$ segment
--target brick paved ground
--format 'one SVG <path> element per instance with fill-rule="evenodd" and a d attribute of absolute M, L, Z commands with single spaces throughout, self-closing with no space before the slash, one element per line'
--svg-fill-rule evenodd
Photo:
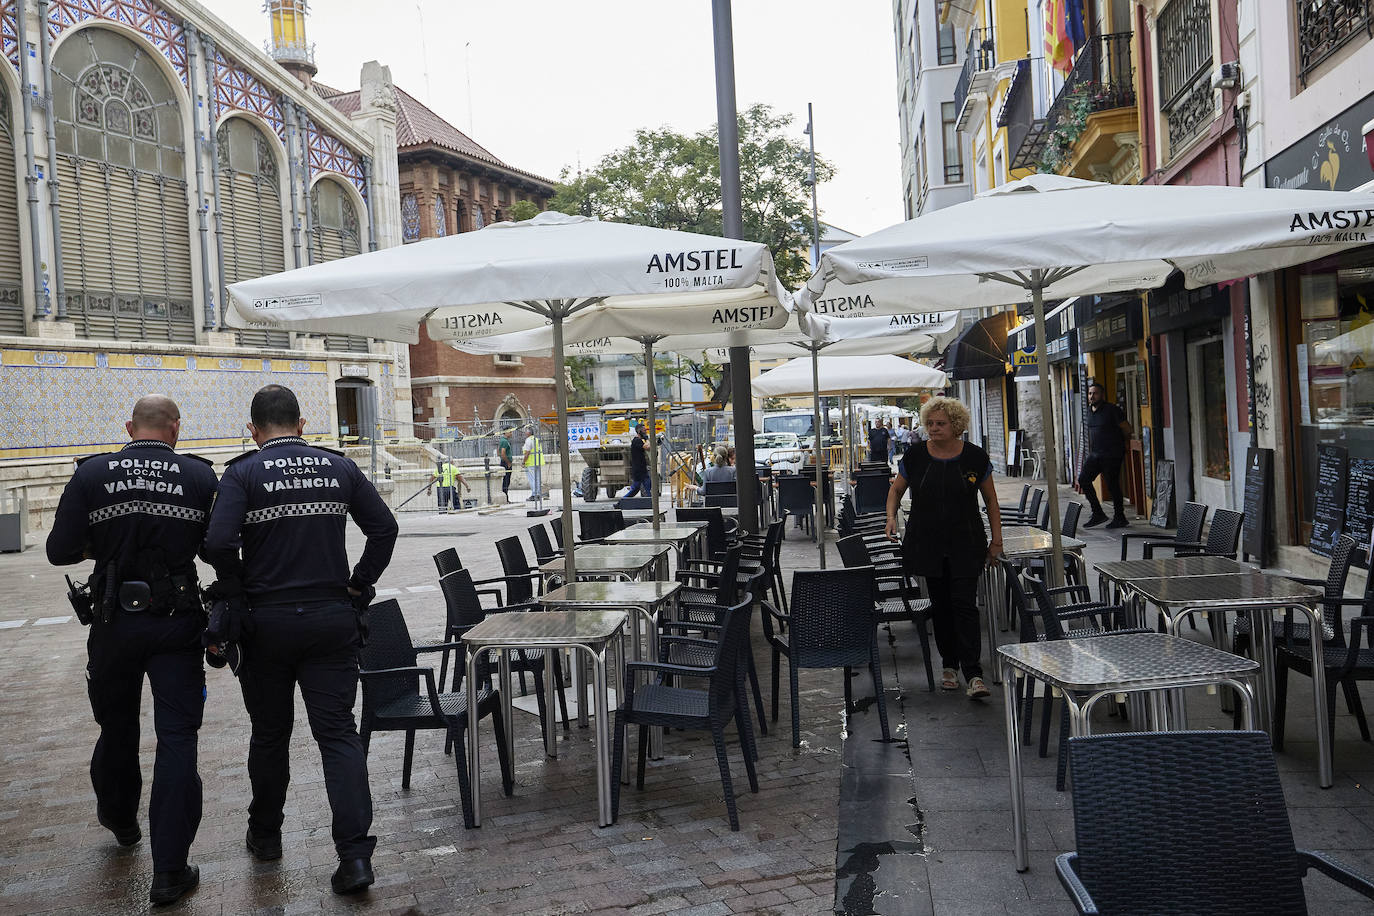
<path fill-rule="evenodd" d="M 1033 869 L 1023 876 L 1013 870 L 1000 697 L 982 703 L 927 691 L 912 627 L 898 622 L 885 634 L 884 677 L 895 742 L 882 745 L 871 700 L 846 720 L 838 674 L 802 672 L 802 749 L 790 748 L 785 696 L 779 730 L 760 740 L 760 794 L 740 796 L 741 832 L 729 832 L 709 740 L 693 734 L 669 734 L 665 760 L 652 764 L 643 793 L 626 786 L 618 825 L 596 828 L 591 732 L 574 729 L 555 761 L 543 757 L 535 718 L 517 713 L 517 792 L 510 800 L 500 795 L 489 728 L 483 762 L 484 827 L 463 830 L 454 769 L 437 732 L 418 738 L 412 789 L 400 790 L 401 736 L 375 736 L 370 761 L 376 817 L 378 884 L 362 899 L 337 899 L 326 889 L 334 861 L 319 758 L 299 706 L 283 860 L 259 865 L 241 848 L 248 788 L 244 766 L 248 729 L 236 683 L 225 671 L 213 671 L 200 751 L 206 813 L 191 856 L 202 867 L 202 887 L 172 913 L 365 911 L 379 913 L 825 913 L 1072 913 L 1052 872 L 1052 856 L 1073 846 L 1070 797 L 1053 789 L 1053 761 L 1026 757 Z M 146 842 L 122 851 L 96 822 L 86 770 L 95 733 L 83 689 L 84 629 L 65 617 L 60 575 L 35 551 L 0 557 L 0 672 L 6 698 L 1 710 L 0 913 L 145 912 L 150 876 Z M 1290 707 L 1290 743 L 1279 759 L 1298 844 L 1328 851 L 1374 871 L 1374 749 L 1362 743 L 1342 704 L 1338 715 L 1335 788 L 1316 789 L 1309 695 L 1299 677 Z M 396 559 L 380 587 L 394 589 L 418 637 L 437 636 L 443 615 L 430 555 L 451 544 L 480 576 L 498 572 L 492 541 L 532 523 L 515 509 L 489 517 L 404 514 Z M 1308 879 L 1314 912 L 1361 912 L 1357 898 L 1321 879 Z M 812 567 L 816 551 L 794 535 L 783 551 L 789 569 Z M 1108 532 L 1088 532 L 1090 560 L 1115 558 L 1116 541 Z M 1201 693 L 1189 704 L 1197 725 L 1226 727 Z M 152 745 L 150 712 L 145 701 L 145 772 L 150 772 Z M 756 652 L 768 700 L 768 657 L 756 632 Z M 737 787 L 745 785 L 740 757 L 731 752 Z M 855 681 L 856 697 L 869 696 L 868 678 Z"/>

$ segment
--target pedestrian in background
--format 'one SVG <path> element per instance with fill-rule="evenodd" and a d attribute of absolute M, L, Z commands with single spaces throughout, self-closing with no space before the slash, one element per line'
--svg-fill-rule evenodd
<path fill-rule="evenodd" d="M 637 495 L 652 496 L 652 484 L 647 455 L 648 434 L 646 426 L 640 422 L 636 426 L 636 435 L 632 438 L 630 446 L 630 462 L 631 480 L 630 487 L 625 495 L 626 499 Z"/>
<path fill-rule="evenodd" d="M 870 461 L 876 462 L 880 461 L 886 463 L 889 459 L 889 452 L 890 434 L 881 418 L 877 418 L 868 434 L 870 455 Z"/>
<path fill-rule="evenodd" d="M 1094 527 L 1108 521 L 1107 528 L 1125 527 L 1130 524 L 1124 512 L 1120 473 L 1126 446 L 1132 435 L 1132 428 L 1120 406 L 1108 401 L 1105 388 L 1099 381 L 1089 385 L 1089 411 L 1086 421 L 1089 448 L 1077 481 L 1080 489 L 1090 506 L 1090 518 L 1084 523 L 1085 527 Z M 1100 475 L 1104 478 L 1113 502 L 1114 513 L 1109 523 L 1092 482 Z"/>
<path fill-rule="evenodd" d="M 49 562 L 59 566 L 95 559 L 84 622 L 92 626 L 87 643 L 87 693 L 100 733 L 89 765 L 99 823 L 111 831 L 120 846 L 134 846 L 142 837 L 139 820 L 142 780 L 139 758 L 140 708 L 145 675 L 151 686 L 156 743 L 149 815 L 154 874 L 149 895 L 153 904 L 172 903 L 198 885 L 199 869 L 187 860 L 202 815 L 202 783 L 197 771 L 198 731 L 202 723 L 206 686 L 201 639 L 206 620 L 199 596 L 195 558 L 202 544 L 217 482 L 209 460 L 175 452 L 180 430 L 180 410 L 169 397 L 150 394 L 138 400 L 125 427 L 131 441 L 119 451 L 81 459 L 60 500 L 46 546 Z"/>
<path fill-rule="evenodd" d="M 509 491 L 513 467 L 512 448 L 511 441 L 508 435 L 508 431 L 503 429 L 500 434 L 497 449 L 498 461 L 504 472 L 501 485 L 503 495 L 506 503 L 510 503 Z"/>
<path fill-rule="evenodd" d="M 375 881 L 370 859 L 376 846 L 366 759 L 353 714 L 359 680 L 359 651 L 366 636 L 366 609 L 375 592 L 374 585 L 390 561 L 398 531 L 394 517 L 373 486 L 353 462 L 339 452 L 311 446 L 302 437 L 304 425 L 295 393 L 281 385 L 267 385 L 253 396 L 248 429 L 260 449 L 231 459 L 222 478 L 206 537 L 206 553 L 218 576 L 208 593 L 241 619 L 243 659 L 238 672 L 244 702 L 252 724 L 247 766 L 252 789 L 245 844 L 258 861 L 280 860 L 296 687 L 299 683 L 314 738 L 320 749 L 338 864 L 330 882 L 337 894 L 359 893 Z M 348 516 L 361 528 L 367 542 L 357 563 L 350 567 L 344 538 Z"/>
<path fill-rule="evenodd" d="M 903 567 L 907 575 L 926 577 L 936 644 L 942 658 L 941 688 L 956 691 L 960 670 L 965 678 L 969 698 L 980 699 L 990 695 L 981 668 L 981 624 L 976 601 L 977 585 L 984 567 L 998 562 L 1002 549 L 1002 527 L 990 460 L 985 450 L 961 439 L 969 423 L 968 409 L 955 398 L 933 397 L 921 408 L 921 421 L 929 436 L 926 442 L 917 443 L 907 450 L 888 493 L 886 534 L 891 539 L 897 538 L 897 514 L 902 495 L 911 490 L 911 507 L 902 544 Z M 976 501 L 981 492 L 993 534 L 989 542 Z"/>
<path fill-rule="evenodd" d="M 540 440 L 536 434 L 536 427 L 531 423 L 528 427 L 528 434 L 522 446 L 523 462 L 531 490 L 530 500 L 538 500 L 542 498 L 542 468 L 545 463 L 545 458 Z"/>

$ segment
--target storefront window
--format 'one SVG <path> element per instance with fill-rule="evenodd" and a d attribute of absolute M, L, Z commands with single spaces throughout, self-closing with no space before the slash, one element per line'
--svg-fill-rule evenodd
<path fill-rule="evenodd" d="M 1299 414 L 1302 423 L 1323 426 L 1374 426 L 1374 265 L 1344 268 L 1328 273 L 1314 273 L 1300 277 L 1303 346 L 1298 354 L 1299 376 L 1303 383 L 1300 392 Z"/>
<path fill-rule="evenodd" d="M 1350 459 L 1374 457 L 1374 247 L 1370 247 L 1310 264 L 1296 271 L 1297 303 L 1290 311 L 1295 340 L 1293 373 L 1297 390 L 1294 398 L 1300 441 L 1301 516 L 1304 541 L 1312 518 L 1317 468 L 1317 447 L 1323 443 L 1344 447 Z"/>

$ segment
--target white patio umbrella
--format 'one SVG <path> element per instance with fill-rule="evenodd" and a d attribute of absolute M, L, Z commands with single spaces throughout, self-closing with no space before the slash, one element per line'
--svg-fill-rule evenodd
<path fill-rule="evenodd" d="M 818 372 L 819 392 L 823 395 L 858 393 L 878 395 L 906 395 L 920 389 L 940 389 L 948 386 L 948 376 L 943 371 L 894 355 L 862 356 L 836 356 L 822 355 L 815 359 Z M 783 365 L 760 374 L 753 382 L 753 391 L 760 396 L 799 396 L 813 393 L 812 361 L 803 359 L 793 359 Z"/>
<path fill-rule="evenodd" d="M 1044 299 L 1160 287 L 1175 268 L 1184 272 L 1186 287 L 1193 288 L 1301 263 L 1369 243 L 1374 231 L 1374 196 L 1360 193 L 1209 186 L 1118 186 L 1052 175 L 1036 175 L 981 193 L 974 200 L 934 212 L 823 252 L 816 272 L 797 296 L 800 308 L 822 313 L 837 306 L 852 314 L 1033 304 L 1039 346 L 1045 347 Z M 1053 559 L 1049 567 L 1058 577 L 1063 569 L 1057 487 L 1049 487 Z M 1050 390 L 1046 360 L 1039 361 L 1040 396 L 1049 417 Z M 1057 478 L 1055 450 L 1046 449 L 1046 479 Z"/>
<path fill-rule="evenodd" d="M 783 325 L 788 317 L 786 293 L 778 284 L 768 247 L 759 243 L 589 219 L 548 211 L 522 223 L 497 223 L 480 230 L 373 252 L 230 285 L 227 321 L 231 327 L 260 327 L 357 334 L 415 344 L 422 322 L 432 339 L 473 339 L 547 325 L 551 332 L 560 434 L 566 571 L 570 582 L 575 575 L 564 376 L 563 321 L 581 313 L 590 328 L 609 334 L 642 335 L 674 330 L 691 332 L 728 331 Z"/>

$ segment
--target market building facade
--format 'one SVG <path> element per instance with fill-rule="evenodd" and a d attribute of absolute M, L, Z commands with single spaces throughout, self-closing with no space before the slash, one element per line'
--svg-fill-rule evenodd
<path fill-rule="evenodd" d="M 197 4 L 177 0 L 16 0 L 0 8 L 5 63 L 0 70 L 0 171 L 10 192 L 0 195 L 0 406 L 6 434 L 0 449 L 0 481 L 25 480 L 32 512 L 41 513 L 55 486 L 70 474 L 70 456 L 108 449 L 124 439 L 122 422 L 135 398 L 151 391 L 166 392 L 182 406 L 184 443 L 195 450 L 241 449 L 251 392 L 272 381 L 297 390 L 311 436 L 333 439 L 410 433 L 409 357 L 391 344 L 359 338 L 231 329 L 225 324 L 226 286 L 238 280 L 400 243 L 401 231 L 395 161 L 395 101 L 387 69 L 373 62 L 362 67 L 360 104 L 346 115 L 313 93 L 287 67 L 314 72 L 302 30 L 289 35 L 285 27 L 304 17 L 293 0 L 272 0 L 273 54 L 264 53 Z"/>

